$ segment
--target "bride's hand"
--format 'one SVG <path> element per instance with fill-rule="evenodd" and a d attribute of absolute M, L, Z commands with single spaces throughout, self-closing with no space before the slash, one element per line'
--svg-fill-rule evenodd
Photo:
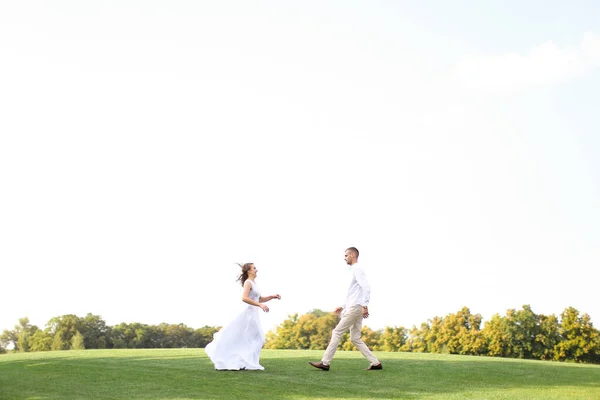
<path fill-rule="evenodd" d="M 261 309 L 265 312 L 269 312 L 269 309 L 267 305 L 261 303 L 260 305 L 259 305 Z"/>
<path fill-rule="evenodd" d="M 271 296 L 273 299 L 281 299 L 281 296 L 279 294 L 276 294 Z"/>

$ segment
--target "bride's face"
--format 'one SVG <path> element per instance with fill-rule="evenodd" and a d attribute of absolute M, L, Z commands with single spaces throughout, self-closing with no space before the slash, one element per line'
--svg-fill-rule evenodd
<path fill-rule="evenodd" d="M 253 265 L 249 268 L 248 273 L 249 274 L 247 275 L 252 276 L 256 277 L 257 273 L 257 270 L 255 266 Z"/>

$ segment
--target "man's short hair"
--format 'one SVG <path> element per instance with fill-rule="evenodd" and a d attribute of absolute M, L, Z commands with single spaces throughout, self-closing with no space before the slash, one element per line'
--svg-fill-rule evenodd
<path fill-rule="evenodd" d="M 358 259 L 359 254 L 359 250 L 355 247 L 350 247 L 346 249 L 354 253 Z"/>

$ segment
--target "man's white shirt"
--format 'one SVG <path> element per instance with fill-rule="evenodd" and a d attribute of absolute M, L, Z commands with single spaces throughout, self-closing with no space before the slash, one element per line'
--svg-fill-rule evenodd
<path fill-rule="evenodd" d="M 352 277 L 348 290 L 344 309 L 346 310 L 355 305 L 368 306 L 370 299 L 370 287 L 364 269 L 356 263 L 349 267 Z"/>

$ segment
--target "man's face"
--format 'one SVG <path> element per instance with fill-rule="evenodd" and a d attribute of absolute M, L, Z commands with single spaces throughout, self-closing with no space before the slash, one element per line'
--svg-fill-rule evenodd
<path fill-rule="evenodd" d="M 345 260 L 348 265 L 353 265 L 355 262 L 355 256 L 353 252 L 349 250 L 346 250 L 345 253 Z"/>

